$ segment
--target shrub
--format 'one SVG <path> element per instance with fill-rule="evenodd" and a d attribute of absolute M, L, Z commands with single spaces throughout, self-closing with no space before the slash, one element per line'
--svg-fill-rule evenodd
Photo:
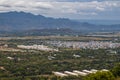
<path fill-rule="evenodd" d="M 104 71 L 101 72 L 101 71 L 98 72 L 94 74 L 91 74 L 87 76 L 86 76 L 84 80 L 114 80 L 115 79 L 113 74 L 109 71 L 108 72 Z"/>
<path fill-rule="evenodd" d="M 120 63 L 116 65 L 111 71 L 115 77 L 120 77 Z"/>

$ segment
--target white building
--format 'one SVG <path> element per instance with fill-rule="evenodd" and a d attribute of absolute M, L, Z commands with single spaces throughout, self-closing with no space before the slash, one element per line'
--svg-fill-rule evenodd
<path fill-rule="evenodd" d="M 62 77 L 68 76 L 69 75 L 59 72 L 53 72 L 54 75 Z"/>
<path fill-rule="evenodd" d="M 13 60 L 15 58 L 11 57 L 7 57 L 8 59 Z"/>
<path fill-rule="evenodd" d="M 89 74 L 87 73 L 86 73 L 76 70 L 73 71 L 73 72 L 81 76 L 85 76 Z"/>
<path fill-rule="evenodd" d="M 104 69 L 100 70 L 102 71 L 106 71 L 106 72 L 110 70 Z"/>
<path fill-rule="evenodd" d="M 91 72 L 95 73 L 99 70 L 94 69 L 91 69 Z"/>
<path fill-rule="evenodd" d="M 88 70 L 84 70 L 82 71 L 89 74 L 93 73 L 93 72 Z"/>
<path fill-rule="evenodd" d="M 75 73 L 68 71 L 64 71 L 64 73 L 72 76 L 79 76 L 77 75 L 79 74 Z"/>

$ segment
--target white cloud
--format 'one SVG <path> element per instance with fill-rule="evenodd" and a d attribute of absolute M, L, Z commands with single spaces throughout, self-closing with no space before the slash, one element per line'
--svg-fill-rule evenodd
<path fill-rule="evenodd" d="M 105 9 L 106 8 L 100 7 L 97 6 L 96 9 L 100 11 L 104 11 Z"/>

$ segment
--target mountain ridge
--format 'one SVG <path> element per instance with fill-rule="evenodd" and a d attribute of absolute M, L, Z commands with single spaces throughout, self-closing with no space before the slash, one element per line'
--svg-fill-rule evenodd
<path fill-rule="evenodd" d="M 49 29 L 53 28 L 51 29 L 56 28 L 54 29 L 59 28 L 67 28 L 80 31 L 114 31 L 118 30 L 119 32 L 120 28 L 120 24 L 114 25 L 96 25 L 85 22 L 81 22 L 73 20 L 72 20 L 65 18 L 57 18 L 47 17 L 40 15 L 33 15 L 32 13 L 18 12 L 14 11 L 16 12 L 12 12 L 0 13 L 0 25 L 1 31 L 13 31 L 17 30 L 15 31 L 19 30 L 23 31 L 24 30 L 41 29 Z"/>

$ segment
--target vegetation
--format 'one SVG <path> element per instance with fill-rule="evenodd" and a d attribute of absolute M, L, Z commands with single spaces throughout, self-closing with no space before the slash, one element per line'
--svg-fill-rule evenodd
<path fill-rule="evenodd" d="M 85 79 L 83 80 L 115 80 L 114 76 L 111 72 L 101 71 L 103 72 L 100 71 L 94 74 L 90 74 L 89 76 L 85 77 Z"/>
<path fill-rule="evenodd" d="M 59 48 L 60 51 L 56 52 L 50 52 L 35 50 L 31 50 L 19 49 L 19 51 L 10 51 L 6 50 L 9 48 L 12 49 L 18 49 L 17 46 L 19 44 L 23 44 L 27 45 L 32 44 L 40 44 L 49 45 L 45 43 L 45 41 L 50 40 L 54 40 L 55 38 L 54 36 L 54 39 L 45 38 L 39 39 L 24 39 L 26 38 L 20 39 L 14 39 L 0 40 L 0 43 L 7 44 L 8 44 L 8 48 L 5 48 L 3 51 L 3 48 L 0 48 L 0 80 L 83 80 L 85 79 L 92 80 L 91 77 L 94 78 L 99 77 L 100 79 L 103 80 L 101 76 L 105 77 L 105 79 L 105 80 L 111 80 L 114 79 L 114 76 L 119 80 L 120 74 L 120 65 L 113 67 L 120 62 L 120 50 L 119 48 L 109 49 L 98 49 L 94 50 L 90 49 L 79 49 L 63 48 Z M 112 69 L 111 72 L 97 72 L 99 73 L 89 75 L 84 78 L 85 77 L 78 76 L 60 77 L 54 76 L 52 73 L 52 71 L 61 71 L 59 72 L 65 71 L 82 70 L 84 69 L 90 70 L 93 69 L 99 69 L 97 70 L 104 69 Z M 65 40 L 67 41 L 67 38 L 58 38 L 55 40 Z M 74 40 L 78 41 L 81 39 L 79 38 L 78 40 L 70 38 L 68 40 Z M 111 53 L 111 51 L 116 51 L 116 53 Z M 74 55 L 78 55 L 80 57 L 75 57 Z M 86 38 L 84 41 L 88 41 Z M 97 80 L 99 80 L 98 78 Z"/>
<path fill-rule="evenodd" d="M 111 70 L 114 75 L 114 76 L 119 77 L 120 77 L 120 63 L 118 64 Z"/>

